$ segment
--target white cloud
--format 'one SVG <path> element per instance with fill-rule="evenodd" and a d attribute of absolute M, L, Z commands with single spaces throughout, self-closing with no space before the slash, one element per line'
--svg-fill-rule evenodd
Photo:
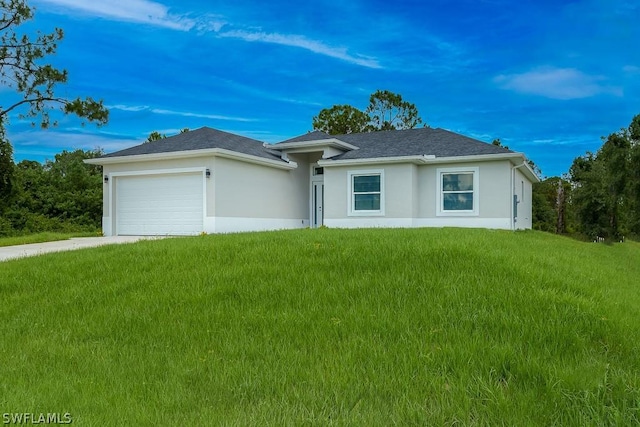
<path fill-rule="evenodd" d="M 141 112 L 143 111 L 161 115 L 172 115 L 186 117 L 203 118 L 207 119 L 242 122 L 248 122 L 257 121 L 254 119 L 231 116 L 186 112 L 156 108 L 152 108 L 148 106 L 132 106 L 120 104 L 106 106 L 109 109 L 131 112 Z"/>
<path fill-rule="evenodd" d="M 189 15 L 172 13 L 168 7 L 160 3 L 149 0 L 38 0 L 40 2 L 57 6 L 60 12 L 68 13 L 70 8 L 87 14 L 117 21 L 133 22 L 157 26 L 180 31 L 189 31 L 193 29 L 202 32 L 212 32 L 220 37 L 240 39 L 249 42 L 259 42 L 276 44 L 304 49 L 319 54 L 369 68 L 382 68 L 375 58 L 360 55 L 349 54 L 346 48 L 330 46 L 320 41 L 310 39 L 302 35 L 273 33 L 258 31 L 249 31 L 245 29 L 238 29 L 223 31 L 225 27 L 233 26 L 217 15 L 204 15 L 194 18 Z"/>
<path fill-rule="evenodd" d="M 150 107 L 146 106 L 130 106 L 122 104 L 117 104 L 115 105 L 108 105 L 106 106 L 109 110 L 114 109 L 120 110 L 122 111 L 133 112 L 148 111 Z"/>
<path fill-rule="evenodd" d="M 92 15 L 114 20 L 141 23 L 183 31 L 187 31 L 196 26 L 196 21 L 184 15 L 171 14 L 167 6 L 161 4 L 150 0 L 96 0 L 92 1 L 82 0 L 37 0 L 40 2 L 51 4 L 63 8 L 72 8 Z"/>
<path fill-rule="evenodd" d="M 511 90 L 521 93 L 541 96 L 554 99 L 566 100 L 586 98 L 601 94 L 608 94 L 622 97 L 622 88 L 606 85 L 606 79 L 601 76 L 592 76 L 572 68 L 541 67 L 521 74 L 504 74 L 496 76 L 494 80 L 502 89 Z"/>
<path fill-rule="evenodd" d="M 30 154 L 47 154 L 51 152 L 57 153 L 63 150 L 88 149 L 102 148 L 107 152 L 111 152 L 130 147 L 139 144 L 142 140 L 121 136 L 116 137 L 112 136 L 85 132 L 76 132 L 78 133 L 44 130 L 35 130 L 31 131 L 19 132 L 11 135 L 11 140 L 15 147 L 16 154 L 16 158 L 28 158 Z"/>
<path fill-rule="evenodd" d="M 319 41 L 309 39 L 301 35 L 289 34 L 269 33 L 258 31 L 254 32 L 243 30 L 232 30 L 217 33 L 221 37 L 240 39 L 249 42 L 261 42 L 282 45 L 304 49 L 319 54 L 331 57 L 362 66 L 370 68 L 382 68 L 376 59 L 359 55 L 354 56 L 348 53 L 347 49 L 342 47 L 333 47 L 325 44 Z"/>
<path fill-rule="evenodd" d="M 228 23 L 220 17 L 215 15 L 211 15 L 210 17 L 203 17 L 199 19 L 196 25 L 197 29 L 204 32 L 210 32 L 208 31 L 218 32 Z"/>
<path fill-rule="evenodd" d="M 164 115 L 174 115 L 186 117 L 190 117 L 229 121 L 247 122 L 256 121 L 253 119 L 239 117 L 209 114 L 194 113 L 188 112 L 183 112 L 171 110 L 161 109 L 154 109 L 149 109 L 152 113 Z"/>
<path fill-rule="evenodd" d="M 536 144 L 545 144 L 554 143 L 557 141 L 553 139 L 535 139 L 531 141 L 531 143 Z"/>

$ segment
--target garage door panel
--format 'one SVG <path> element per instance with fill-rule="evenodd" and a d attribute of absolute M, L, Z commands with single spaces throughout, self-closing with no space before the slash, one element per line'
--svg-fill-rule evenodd
<path fill-rule="evenodd" d="M 203 181 L 201 173 L 182 173 L 180 174 L 148 175 L 125 177 L 118 177 L 116 181 L 116 233 L 120 235 L 182 235 L 197 234 L 203 230 Z"/>

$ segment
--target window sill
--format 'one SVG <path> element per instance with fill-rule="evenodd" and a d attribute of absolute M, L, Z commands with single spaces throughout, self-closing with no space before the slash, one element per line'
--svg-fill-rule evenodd
<path fill-rule="evenodd" d="M 351 211 L 347 213 L 349 217 L 368 216 L 374 216 L 385 217 L 384 212 L 380 211 Z"/>
<path fill-rule="evenodd" d="M 475 211 L 440 211 L 436 212 L 436 217 L 464 217 L 479 216 L 479 213 Z"/>

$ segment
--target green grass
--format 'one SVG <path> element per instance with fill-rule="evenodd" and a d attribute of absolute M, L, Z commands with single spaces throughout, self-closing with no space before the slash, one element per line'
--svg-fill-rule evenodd
<path fill-rule="evenodd" d="M 586 243 L 542 233 L 452 229 L 374 230 L 320 229 L 144 241 L 6 262 L 0 266 L 0 412 L 70 412 L 76 425 L 341 425 L 521 425 L 637 425 L 640 421 L 640 244 L 633 242 L 611 245 Z"/>
<path fill-rule="evenodd" d="M 102 234 L 95 232 L 84 232 L 68 233 L 46 232 L 39 233 L 20 236 L 4 237 L 0 238 L 0 247 L 20 245 L 56 241 L 67 240 L 73 237 L 96 237 Z"/>

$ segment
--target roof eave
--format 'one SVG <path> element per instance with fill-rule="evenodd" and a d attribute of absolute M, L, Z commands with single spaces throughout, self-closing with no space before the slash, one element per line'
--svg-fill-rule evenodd
<path fill-rule="evenodd" d="M 205 149 L 181 151 L 147 154 L 108 157 L 89 159 L 83 161 L 88 164 L 102 165 L 119 164 L 138 162 L 144 162 L 162 160 L 169 160 L 200 157 L 205 156 L 221 157 L 256 164 L 264 165 L 287 170 L 291 170 L 297 168 L 297 163 L 292 161 L 266 159 L 261 157 L 220 148 Z"/>
<path fill-rule="evenodd" d="M 481 162 L 499 160 L 503 160 L 524 159 L 524 155 L 522 153 L 514 152 L 508 153 L 484 154 L 473 155 L 459 156 L 451 156 L 435 157 L 427 162 L 430 163 L 449 163 L 453 162 L 460 163 L 476 162 L 480 161 Z"/>
<path fill-rule="evenodd" d="M 379 157 L 374 158 L 356 159 L 334 160 L 330 159 L 318 160 L 318 166 L 327 167 L 333 167 L 351 165 L 359 165 L 382 164 L 403 163 L 424 164 L 429 159 L 434 156 L 420 155 L 414 155 L 410 156 Z"/>
<path fill-rule="evenodd" d="M 319 166 L 327 167 L 347 165 L 397 163 L 432 164 L 445 163 L 459 163 L 480 162 L 500 160 L 514 160 L 516 159 L 523 160 L 525 155 L 515 152 L 510 153 L 489 154 L 481 155 L 455 156 L 437 157 L 433 155 L 414 155 L 408 156 L 378 157 L 372 158 L 335 160 L 329 159 L 318 161 Z"/>
<path fill-rule="evenodd" d="M 516 165 L 516 167 L 524 167 L 523 174 L 528 177 L 530 181 L 534 183 L 541 182 L 541 178 L 536 174 L 529 164 L 526 158 L 523 155 L 522 164 L 520 165 Z"/>

